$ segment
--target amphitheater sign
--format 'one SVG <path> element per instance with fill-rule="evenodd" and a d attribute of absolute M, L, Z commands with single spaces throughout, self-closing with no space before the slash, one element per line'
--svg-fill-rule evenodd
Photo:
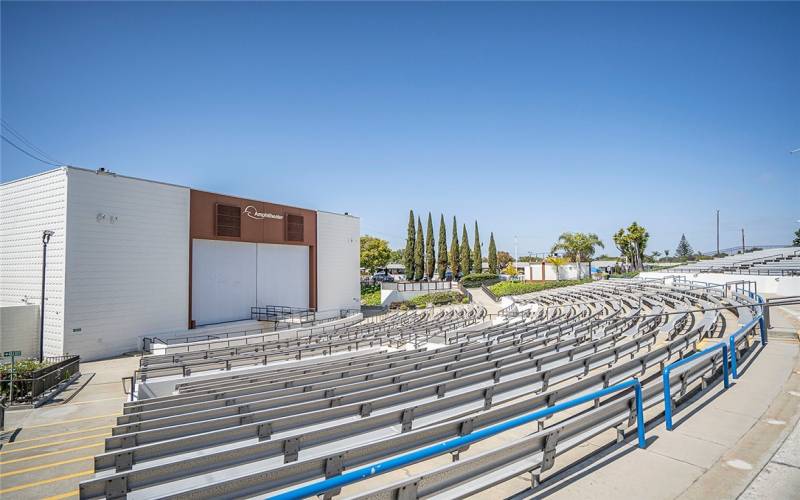
<path fill-rule="evenodd" d="M 260 220 L 267 219 L 272 219 L 281 220 L 284 218 L 283 215 L 275 214 L 267 212 L 258 212 L 256 208 L 252 205 L 248 205 L 243 211 L 243 215 L 244 214 L 251 218 Z"/>

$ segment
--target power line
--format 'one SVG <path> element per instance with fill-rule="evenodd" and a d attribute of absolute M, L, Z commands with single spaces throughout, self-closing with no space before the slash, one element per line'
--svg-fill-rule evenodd
<path fill-rule="evenodd" d="M 31 158 L 46 164 L 54 166 L 62 166 L 58 163 L 45 160 L 36 156 L 17 145 L 11 141 L 3 135 L 0 135 L 1 138 L 13 147 Z"/>
<path fill-rule="evenodd" d="M 33 150 L 37 155 L 49 161 L 61 165 L 65 163 L 54 158 L 38 147 L 10 125 L 5 119 L 0 118 L 0 121 L 5 129 L 29 148 Z"/>

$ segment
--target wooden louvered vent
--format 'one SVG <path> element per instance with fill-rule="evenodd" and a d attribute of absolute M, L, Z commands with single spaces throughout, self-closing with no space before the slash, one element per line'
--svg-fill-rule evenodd
<path fill-rule="evenodd" d="M 215 227 L 217 236 L 228 237 L 241 237 L 241 213 L 240 208 L 237 206 L 218 204 L 216 206 L 216 222 Z"/>
<path fill-rule="evenodd" d="M 292 215 L 290 214 L 286 216 L 286 237 L 287 241 L 301 242 L 304 241 L 304 217 L 299 215 Z"/>

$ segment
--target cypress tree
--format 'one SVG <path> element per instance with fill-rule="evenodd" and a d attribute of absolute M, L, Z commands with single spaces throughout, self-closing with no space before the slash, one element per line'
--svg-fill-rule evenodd
<path fill-rule="evenodd" d="M 416 236 L 417 236 L 414 249 L 414 269 L 415 271 L 414 278 L 417 282 L 422 279 L 425 272 L 424 263 L 424 235 L 421 220 L 418 216 L 417 222 L 418 220 L 417 232 Z"/>
<path fill-rule="evenodd" d="M 482 255 L 481 246 L 477 221 L 475 221 L 475 228 L 473 250 L 472 269 L 474 273 L 482 273 Z"/>
<path fill-rule="evenodd" d="M 454 279 L 456 279 L 460 270 L 460 253 L 456 218 L 454 215 L 453 220 L 452 238 L 451 240 L 450 257 L 449 262 L 451 271 Z"/>
<path fill-rule="evenodd" d="M 426 250 L 425 254 L 426 262 L 426 274 L 431 281 L 434 275 L 436 262 L 435 258 L 433 225 L 432 220 L 431 213 L 429 212 L 426 231 Z"/>
<path fill-rule="evenodd" d="M 460 263 L 462 271 L 465 275 L 470 274 L 471 264 L 471 254 L 468 239 L 468 237 L 465 224 L 462 227 L 462 236 L 460 248 Z"/>
<path fill-rule="evenodd" d="M 497 263 L 497 255 L 495 242 L 493 237 L 493 233 L 490 233 L 490 240 L 488 250 L 488 258 L 489 272 L 493 274 L 498 274 Z"/>
<path fill-rule="evenodd" d="M 439 278 L 440 280 L 444 280 L 448 263 L 448 258 L 446 236 L 446 226 L 444 220 L 443 213 L 440 218 L 438 249 L 438 260 L 437 267 Z"/>
<path fill-rule="evenodd" d="M 413 210 L 410 210 L 407 231 L 407 236 L 406 245 L 403 256 L 404 256 L 405 275 L 407 280 L 410 281 L 414 279 L 415 272 L 414 265 L 414 253 L 416 237 L 414 215 Z"/>

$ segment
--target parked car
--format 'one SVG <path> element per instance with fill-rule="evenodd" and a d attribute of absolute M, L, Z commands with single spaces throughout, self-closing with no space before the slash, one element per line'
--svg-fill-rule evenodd
<path fill-rule="evenodd" d="M 372 279 L 377 282 L 393 282 L 395 278 L 391 275 L 384 272 L 378 272 L 373 275 Z"/>

